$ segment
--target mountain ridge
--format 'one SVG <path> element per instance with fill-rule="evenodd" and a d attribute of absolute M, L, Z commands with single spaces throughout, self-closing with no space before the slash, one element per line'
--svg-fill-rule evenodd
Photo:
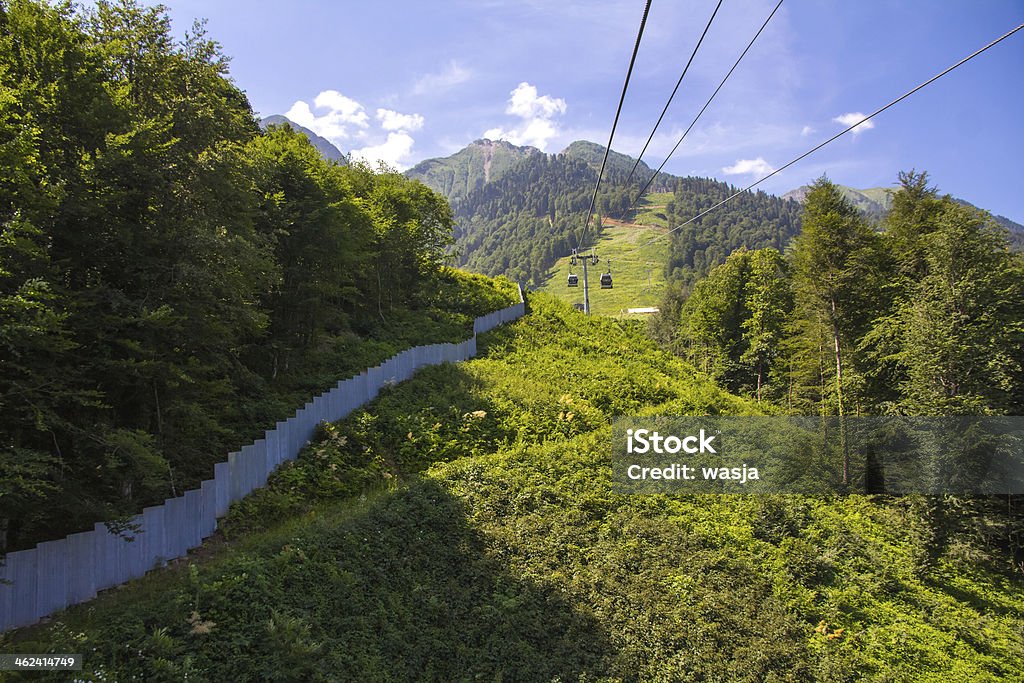
<path fill-rule="evenodd" d="M 502 141 L 479 140 L 449 157 L 425 161 L 405 173 L 448 197 L 455 216 L 455 263 L 484 274 L 501 274 L 537 287 L 548 280 L 555 263 L 575 249 L 598 245 L 605 222 L 639 220 L 661 224 L 703 206 L 701 196 L 726 197 L 738 189 L 714 179 L 678 177 L 661 173 L 650 188 L 652 193 L 669 192 L 660 208 L 643 203 L 636 209 L 642 213 L 631 220 L 637 191 L 653 172 L 646 164 L 637 163 L 638 173 L 626 184 L 627 177 L 636 162 L 632 157 L 611 150 L 596 202 L 593 220 L 587 232 L 582 231 L 606 147 L 587 141 L 575 141 L 554 155 Z M 703 246 L 688 247 L 679 257 L 686 262 L 702 259 L 714 253 L 714 260 L 725 257 L 703 243 L 715 239 L 730 247 L 742 244 L 754 249 L 762 243 L 746 243 L 735 227 L 753 220 L 763 220 L 763 232 L 758 239 L 778 248 L 796 230 L 796 206 L 762 193 L 748 193 L 715 216 L 707 234 L 689 241 Z M 484 159 L 489 152 L 494 161 L 485 175 Z M 496 171 L 498 158 L 503 165 Z"/>
<path fill-rule="evenodd" d="M 261 129 L 265 130 L 269 125 L 289 125 L 292 129 L 305 135 L 310 142 L 321 154 L 325 159 L 347 164 L 348 162 L 347 156 L 328 140 L 318 135 L 311 130 L 300 125 L 283 115 L 275 114 L 261 119 L 260 124 Z"/>
<path fill-rule="evenodd" d="M 454 206 L 472 192 L 493 181 L 499 180 L 510 167 L 523 159 L 543 152 L 534 147 L 514 145 L 506 141 L 480 138 L 458 151 L 446 157 L 437 157 L 423 160 L 405 172 L 406 177 L 419 180 L 432 189 L 444 195 Z"/>
<path fill-rule="evenodd" d="M 837 185 L 842 193 L 863 213 L 872 220 L 880 220 L 890 208 L 892 203 L 892 195 L 898 189 L 879 187 L 860 189 L 842 185 Z M 1024 225 L 1002 215 L 989 212 L 995 222 L 1010 232 L 1011 242 L 1019 249 L 1024 249 Z M 791 199 L 802 203 L 809 189 L 809 185 L 803 185 L 780 196 L 785 199 Z M 984 210 L 971 202 L 957 197 L 953 197 L 954 201 L 969 207 Z"/>

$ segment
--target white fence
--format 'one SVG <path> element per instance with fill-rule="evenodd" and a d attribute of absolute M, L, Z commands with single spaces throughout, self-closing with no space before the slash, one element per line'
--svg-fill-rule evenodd
<path fill-rule="evenodd" d="M 186 554 L 215 532 L 217 520 L 226 514 L 230 504 L 266 484 L 269 475 L 283 462 L 294 459 L 310 439 L 319 423 L 339 420 L 376 397 L 383 386 L 409 379 L 421 367 L 465 360 L 477 354 L 477 335 L 524 315 L 523 295 L 520 287 L 520 303 L 475 319 L 473 337 L 459 344 L 437 344 L 410 348 L 382 363 L 336 385 L 313 400 L 255 442 L 228 456 L 227 461 L 214 465 L 214 477 L 177 498 L 167 499 L 162 505 L 146 508 L 132 519 L 133 530 L 122 536 L 111 533 L 101 521 L 93 530 L 38 544 L 35 548 L 7 554 L 0 570 L 0 632 L 29 625 L 45 616 L 95 597 L 98 592 L 144 575 L 147 571 Z"/>

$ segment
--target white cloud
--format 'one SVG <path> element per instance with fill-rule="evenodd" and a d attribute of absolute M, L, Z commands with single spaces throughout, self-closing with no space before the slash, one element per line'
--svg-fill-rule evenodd
<path fill-rule="evenodd" d="M 443 70 L 437 73 L 427 74 L 418 79 L 413 88 L 413 94 L 418 95 L 430 94 L 444 91 L 469 80 L 472 76 L 472 72 L 462 66 L 453 59 Z"/>
<path fill-rule="evenodd" d="M 376 119 L 381 122 L 381 127 L 387 131 L 405 131 L 410 132 L 418 130 L 422 128 L 424 124 L 424 117 L 418 114 L 402 114 L 392 110 L 378 108 L 376 111 Z"/>
<path fill-rule="evenodd" d="M 344 146 L 345 141 L 352 135 L 351 128 L 368 128 L 369 118 L 362 104 L 334 90 L 325 90 L 318 94 L 313 102 L 313 108 L 305 101 L 296 101 L 290 109 L 285 113 L 286 117 L 326 138 L 336 145 Z M 313 109 L 320 110 L 327 110 L 323 113 L 314 113 Z"/>
<path fill-rule="evenodd" d="M 351 151 L 352 159 L 365 161 L 375 167 L 380 161 L 398 170 L 405 170 L 409 166 L 408 162 L 411 155 L 414 142 L 413 138 L 405 132 L 389 132 L 386 141 L 378 145 L 369 146 Z"/>
<path fill-rule="evenodd" d="M 371 128 L 371 119 L 364 106 L 357 101 L 335 90 L 324 90 L 315 97 L 311 105 L 304 101 L 296 101 L 285 116 L 331 141 L 341 149 L 351 148 L 355 143 L 363 146 L 350 152 L 353 159 L 363 160 L 375 167 L 381 162 L 399 170 L 407 168 L 415 140 L 410 134 L 422 128 L 425 122 L 421 114 L 405 114 L 389 109 L 377 108 L 374 117 L 380 126 L 379 130 Z M 378 144 L 367 144 L 380 139 L 386 131 L 386 139 Z"/>
<path fill-rule="evenodd" d="M 522 82 L 512 91 L 510 99 L 505 111 L 510 114 L 525 118 L 550 118 L 557 114 L 565 114 L 567 106 L 565 100 L 560 98 L 553 98 L 547 95 L 539 96 L 536 87 L 526 82 Z"/>
<path fill-rule="evenodd" d="M 508 128 L 499 126 L 489 129 L 483 134 L 485 138 L 506 140 L 516 145 L 531 145 L 543 151 L 550 140 L 559 134 L 558 127 L 553 119 L 565 113 L 567 109 L 566 101 L 561 98 L 555 98 L 548 95 L 539 95 L 536 87 L 526 82 L 521 82 L 510 94 L 505 113 L 522 119 L 519 125 Z"/>
<path fill-rule="evenodd" d="M 808 125 L 804 125 L 801 131 L 801 136 L 805 137 L 815 132 L 814 128 Z"/>
<path fill-rule="evenodd" d="M 755 159 L 739 159 L 734 165 L 725 167 L 721 170 L 728 175 L 743 175 L 748 174 L 756 176 L 763 176 L 772 173 L 774 170 L 768 162 L 760 156 Z"/>
<path fill-rule="evenodd" d="M 860 112 L 851 112 L 840 115 L 834 118 L 833 121 L 847 127 L 854 125 L 866 116 Z M 852 129 L 852 133 L 857 135 L 866 130 L 876 127 L 873 121 L 868 120 Z"/>
<path fill-rule="evenodd" d="M 326 108 L 340 120 L 353 123 L 365 127 L 368 121 L 368 117 L 362 105 L 352 99 L 347 97 L 335 90 L 325 90 L 318 94 L 314 101 L 316 108 Z"/>

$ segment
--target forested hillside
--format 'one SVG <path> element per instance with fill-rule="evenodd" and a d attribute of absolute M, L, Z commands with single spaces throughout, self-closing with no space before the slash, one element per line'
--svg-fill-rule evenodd
<path fill-rule="evenodd" d="M 481 358 L 461 364 L 427 369 L 323 433 L 300 457 L 277 474 L 269 486 L 232 510 L 222 541 L 194 559 L 61 615 L 52 624 L 17 634 L 19 649 L 88 652 L 82 680 L 300 680 L 729 681 L 1019 681 L 1024 663 L 1024 592 L 1005 542 L 1006 500 L 984 509 L 947 506 L 925 498 L 696 495 L 625 495 L 612 490 L 609 419 L 612 415 L 752 414 L 758 406 L 724 392 L 679 359 L 657 349 L 637 328 L 597 316 L 587 318 L 544 295 L 534 294 L 526 319 L 480 338 Z"/>
<path fill-rule="evenodd" d="M 445 199 L 404 176 L 326 162 L 302 134 L 275 126 L 262 134 L 245 97 L 227 77 L 227 60 L 198 24 L 180 44 L 173 39 L 166 10 L 126 2 L 100 2 L 87 11 L 28 0 L 13 0 L 0 6 L 0 189 L 0 549 L 15 549 L 130 514 L 182 491 L 210 474 L 212 464 L 338 379 L 386 357 L 402 344 L 465 338 L 471 318 L 507 301 L 492 285 L 446 273 L 441 265 L 451 237 L 452 217 Z"/>
<path fill-rule="evenodd" d="M 492 275 L 502 274 L 535 285 L 542 284 L 553 265 L 577 246 L 605 148 L 590 142 L 576 141 L 557 155 L 529 154 L 507 168 L 500 176 L 482 184 L 477 173 L 477 189 L 453 198 L 457 262 L 474 271 Z M 799 205 L 762 193 L 745 194 L 673 238 L 673 255 L 665 271 L 675 279 L 686 279 L 685 273 L 700 272 L 721 260 L 736 246 L 782 246 L 798 229 Z M 595 208 L 597 218 L 586 236 L 584 248 L 595 244 L 601 230 L 601 218 L 630 219 L 637 217 L 633 204 L 640 189 L 653 172 L 642 162 L 628 186 L 625 181 L 635 161 L 626 155 L 611 152 Z M 663 173 L 652 184 L 650 192 L 675 192 L 675 198 L 655 221 L 660 225 L 679 225 L 701 209 L 707 208 L 737 189 L 713 179 L 679 178 Z M 408 173 L 443 192 L 447 188 L 414 169 Z"/>
<path fill-rule="evenodd" d="M 798 203 L 758 191 L 741 194 L 727 204 L 703 217 L 693 221 L 672 234 L 669 261 L 665 269 L 671 280 L 688 284 L 722 261 L 735 250 L 741 247 L 752 249 L 770 247 L 781 250 L 800 230 L 801 207 Z M 725 199 L 736 192 L 737 188 L 711 179 L 687 178 L 677 181 L 674 200 L 669 202 L 665 211 L 666 223 L 673 228 L 682 225 L 700 213 Z"/>
<path fill-rule="evenodd" d="M 669 305 L 656 329 L 673 348 L 734 391 L 772 399 L 802 414 L 1021 415 L 1024 405 L 1024 256 L 1009 249 L 1008 233 L 986 213 L 937 193 L 924 173 L 900 174 L 900 185 L 878 232 L 835 185 L 823 178 L 812 185 L 805 199 L 802 230 L 785 256 L 776 248 L 737 251 L 695 286 L 691 296 L 675 311 Z"/>

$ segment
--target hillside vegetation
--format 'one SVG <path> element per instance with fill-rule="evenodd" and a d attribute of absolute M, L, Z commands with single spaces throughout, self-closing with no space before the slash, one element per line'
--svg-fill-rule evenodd
<path fill-rule="evenodd" d="M 595 219 L 584 237 L 582 229 L 604 154 L 602 145 L 577 140 L 557 155 L 548 155 L 503 143 L 478 141 L 450 158 L 426 161 L 406 173 L 448 196 L 454 208 L 456 263 L 489 276 L 502 274 L 532 286 L 540 286 L 550 278 L 552 268 L 584 239 L 584 248 L 597 244 L 607 219 L 675 227 L 693 214 L 736 191 L 734 187 L 716 180 L 659 175 L 651 187 L 658 216 L 642 214 L 653 205 L 644 200 L 631 212 L 634 199 L 652 170 L 642 163 L 630 184 L 625 181 L 635 160 L 612 150 L 595 206 Z M 799 204 L 760 193 L 748 193 L 672 238 L 672 256 L 655 264 L 671 279 L 686 279 L 684 273 L 703 273 L 738 246 L 782 246 L 798 229 Z M 490 154 L 505 161 L 501 173 L 484 178 L 481 160 Z"/>
<path fill-rule="evenodd" d="M 399 345 L 466 338 L 473 317 L 510 302 L 492 283 L 455 277 L 442 267 L 452 230 L 451 210 L 443 197 L 401 175 L 327 162 L 304 135 L 284 126 L 261 132 L 244 95 L 227 77 L 227 60 L 198 24 L 180 44 L 173 39 L 166 9 L 144 7 L 129 0 L 78 10 L 71 4 L 13 0 L 0 6 L 0 214 L 0 553 L 128 517 L 209 477 L 212 465 L 338 380 L 392 354 Z"/>
<path fill-rule="evenodd" d="M 631 324 L 581 315 L 549 297 L 535 293 L 523 321 L 481 337 L 481 357 L 463 364 L 426 369 L 339 424 L 325 427 L 318 441 L 229 514 L 224 539 L 191 559 L 57 617 L 51 624 L 19 633 L 7 644 L 20 650 L 86 652 L 81 680 L 214 681 L 276 680 L 739 681 L 1018 681 L 1024 679 L 1024 587 L 979 545 L 970 516 L 930 517 L 928 500 L 851 497 L 618 495 L 611 488 L 608 418 L 616 414 L 750 414 L 756 406 L 719 390 L 682 361 L 658 350 Z"/>
<path fill-rule="evenodd" d="M 597 178 L 597 170 L 592 163 L 593 151 L 585 143 L 558 155 L 534 154 L 517 161 L 497 179 L 483 185 L 455 204 L 455 247 L 459 265 L 489 275 L 503 274 L 514 280 L 534 285 L 542 283 L 557 259 L 568 254 L 582 236 L 582 227 Z M 619 216 L 629 205 L 628 193 L 617 172 L 613 172 L 603 186 L 596 207 L 600 215 Z M 601 234 L 600 216 L 587 234 L 587 245 L 592 244 Z"/>

